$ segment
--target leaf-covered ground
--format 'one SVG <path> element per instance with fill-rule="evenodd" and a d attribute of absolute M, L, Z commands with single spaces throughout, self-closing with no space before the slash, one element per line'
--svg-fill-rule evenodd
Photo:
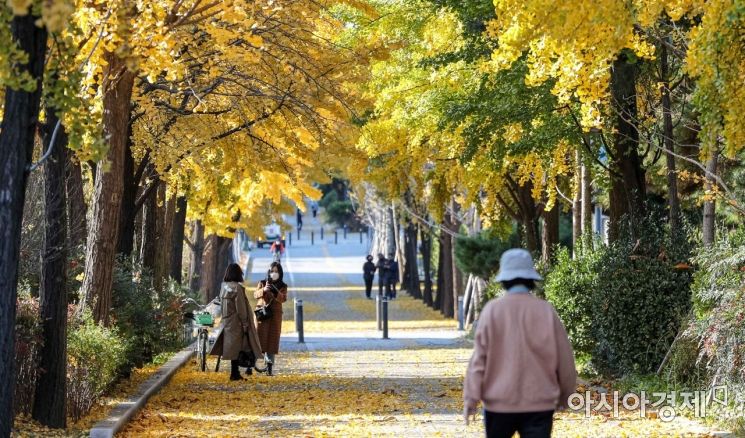
<path fill-rule="evenodd" d="M 462 418 L 462 381 L 473 347 L 456 330 L 456 324 L 403 293 L 390 304 L 390 340 L 382 340 L 376 330 L 374 301 L 366 299 L 360 283 L 360 267 L 366 250 L 363 246 L 322 244 L 302 246 L 295 242 L 285 263 L 292 297 L 304 300 L 305 344 L 298 344 L 294 329 L 292 301 L 284 305 L 283 343 L 277 359 L 276 376 L 254 375 L 245 381 L 228 382 L 228 363 L 218 372 L 199 372 L 194 360 L 178 372 L 167 386 L 155 396 L 120 435 L 128 437 L 326 437 L 399 437 L 420 436 L 483 437 L 483 427 L 480 421 L 465 427 Z M 562 412 L 555 416 L 554 437 L 707 437 L 707 428 L 681 417 L 667 424 L 651 415 L 641 418 L 638 412 L 625 412 L 617 420 L 605 413 L 594 412 L 588 419 L 581 413 Z M 51 436 L 30 422 L 22 419 L 19 436 Z M 80 429 L 91 425 L 107 407 L 103 405 L 68 433 L 80 435 Z M 265 276 L 264 270 L 271 260 L 256 258 L 250 284 Z M 215 361 L 210 360 L 210 370 L 214 370 Z M 123 389 L 136 387 L 134 382 Z M 600 397 L 593 389 L 593 397 Z"/>
<path fill-rule="evenodd" d="M 331 334 L 318 337 L 322 340 L 308 344 L 314 350 L 306 351 L 289 342 L 283 345 L 291 350 L 278 355 L 277 376 L 255 375 L 242 382 L 229 382 L 227 371 L 201 373 L 193 362 L 178 373 L 169 385 L 149 403 L 147 409 L 139 414 L 121 436 L 163 437 L 212 436 L 340 437 L 357 436 L 483 436 L 483 427 L 479 422 L 466 427 L 461 418 L 462 379 L 471 353 L 470 343 L 462 339 L 436 340 L 437 331 L 453 330 L 434 327 L 423 330 L 410 329 L 405 340 L 381 341 L 361 336 L 345 337 L 343 330 L 350 330 L 346 321 L 326 321 L 324 326 L 335 329 L 337 339 Z M 708 436 L 705 428 L 684 418 L 665 423 L 651 415 L 642 419 L 637 412 L 623 412 L 618 420 L 599 412 L 586 419 L 584 413 L 557 413 L 554 429 L 554 437 L 631 437 Z M 437 320 L 438 316 L 409 297 L 403 297 L 391 305 L 399 317 L 422 318 L 418 321 Z M 355 313 L 370 316 L 365 299 L 350 291 L 342 304 Z M 453 324 L 438 318 L 443 327 Z M 397 332 L 402 334 L 408 329 L 402 328 Z"/>

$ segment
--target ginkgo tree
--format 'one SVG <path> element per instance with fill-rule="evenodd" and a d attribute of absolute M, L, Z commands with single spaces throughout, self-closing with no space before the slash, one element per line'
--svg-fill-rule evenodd
<path fill-rule="evenodd" d="M 177 0 L 153 2 L 9 2 L 1 11 L 3 37 L 0 76 L 6 95 L 2 141 L 15 141 L 11 122 L 33 127 L 38 111 L 47 30 L 53 34 L 43 91 L 49 108 L 55 109 L 76 162 L 93 162 L 90 217 L 80 308 L 92 306 L 95 320 L 110 324 L 112 274 L 123 220 L 148 202 L 143 218 L 158 217 L 164 230 L 172 229 L 169 223 L 176 215 L 177 196 L 182 214 L 189 203 L 189 216 L 204 223 L 210 233 L 225 235 L 241 227 L 256 229 L 292 202 L 318 194 L 310 183 L 325 180 L 325 168 L 344 167 L 354 155 L 355 134 L 350 124 L 354 99 L 344 85 L 355 80 L 354 52 L 337 46 L 330 38 L 331 30 L 344 25 L 327 12 L 332 3 L 277 1 L 272 2 Z M 14 260 L 17 260 L 17 228 L 3 224 L 3 236 L 10 236 L 3 264 L 15 292 Z M 2 156 L 18 155 L 13 174 L 23 175 L 33 147 L 33 130 L 22 130 L 24 147 Z M 20 225 L 24 179 L 12 177 L 13 207 L 2 211 Z M 11 357 L 14 292 L 1 307 L 9 330 L 3 330 L 3 347 Z M 10 409 L 12 386 L 2 393 L 3 408 Z M 123 204 L 125 188 L 133 186 L 137 197 Z M 12 415 L 3 413 L 2 427 L 9 430 Z M 2 375 L 13 382 L 11 366 L 2 368 Z M 15 111 L 19 95 L 29 111 Z M 25 117 L 8 117 L 21 112 Z"/>

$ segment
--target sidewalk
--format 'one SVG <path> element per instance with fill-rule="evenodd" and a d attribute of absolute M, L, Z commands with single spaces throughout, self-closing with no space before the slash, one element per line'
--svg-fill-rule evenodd
<path fill-rule="evenodd" d="M 456 328 L 456 322 L 445 318 L 419 301 L 403 294 L 390 303 L 390 339 L 384 340 L 376 327 L 374 301 L 365 299 L 362 278 L 362 265 L 367 250 L 364 243 L 335 243 L 302 241 L 289 247 L 283 263 L 291 298 L 304 300 L 305 344 L 298 343 L 294 328 L 292 299 L 285 304 L 282 342 L 275 366 L 277 376 L 254 375 L 241 382 L 228 382 L 229 366 L 224 363 L 219 373 L 198 371 L 195 361 L 180 370 L 162 392 L 155 396 L 121 435 L 128 436 L 306 437 L 311 436 L 356 437 L 408 437 L 412 436 L 483 437 L 483 425 L 478 421 L 466 427 L 462 418 L 462 383 L 473 347 Z M 581 413 L 557 413 L 554 425 L 554 437 L 706 436 L 706 429 L 682 418 L 666 423 L 654 418 L 640 418 L 636 412 L 624 412 L 618 420 L 596 412 L 587 418 Z M 254 283 L 265 276 L 271 257 L 266 249 L 253 251 L 253 271 L 246 279 Z M 215 362 L 210 360 L 209 369 L 214 370 Z"/>

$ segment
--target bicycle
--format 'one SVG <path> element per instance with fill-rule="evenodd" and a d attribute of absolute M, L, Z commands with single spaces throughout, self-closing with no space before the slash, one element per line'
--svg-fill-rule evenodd
<path fill-rule="evenodd" d="M 199 306 L 197 313 L 191 312 L 184 313 L 184 317 L 193 321 L 193 325 L 197 325 L 197 339 L 195 347 L 197 354 L 198 364 L 201 371 L 206 371 L 206 366 L 209 343 L 209 330 L 207 329 L 214 327 L 214 319 L 210 311 L 206 310 L 210 304 L 203 306 Z M 189 301 L 198 305 L 195 301 L 190 299 Z"/>

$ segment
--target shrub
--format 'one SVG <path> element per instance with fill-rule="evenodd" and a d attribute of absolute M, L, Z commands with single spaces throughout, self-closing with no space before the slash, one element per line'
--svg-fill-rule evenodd
<path fill-rule="evenodd" d="M 334 190 L 330 190 L 323 196 L 319 202 L 320 206 L 326 209 L 333 203 L 339 201 L 338 191 Z"/>
<path fill-rule="evenodd" d="M 95 402 L 116 379 L 126 362 L 125 353 L 126 349 L 125 344 L 117 330 L 104 327 L 95 323 L 89 311 L 85 312 L 82 318 L 71 325 L 68 330 L 68 345 L 67 392 L 68 414 L 73 420 L 77 420 L 89 410 Z"/>
<path fill-rule="evenodd" d="M 31 297 L 28 285 L 22 283 L 19 287 L 19 294 L 17 300 L 17 310 L 15 330 L 16 341 L 15 346 L 15 361 L 16 381 L 14 401 L 14 409 L 16 414 L 30 414 L 33 406 L 33 399 L 38 373 L 39 354 L 43 341 L 41 334 L 42 327 L 40 322 L 38 298 Z"/>
<path fill-rule="evenodd" d="M 598 276 L 601 251 L 590 251 L 573 260 L 567 248 L 563 248 L 558 251 L 553 269 L 546 277 L 545 290 L 546 299 L 552 303 L 566 328 L 575 352 L 579 355 L 587 357 L 591 355 L 595 348 L 595 342 L 592 332 L 593 313 L 592 309 L 593 295 L 598 289 Z"/>
<path fill-rule="evenodd" d="M 695 369 L 708 386 L 719 385 L 726 385 L 731 394 L 745 394 L 745 348 L 742 343 L 745 338 L 745 235 L 745 228 L 740 230 L 722 238 L 713 247 L 700 249 L 694 260 L 699 269 L 696 274 L 693 286 L 694 312 L 683 339 L 689 344 L 698 346 L 697 355 L 689 354 L 688 360 L 679 365 L 671 363 L 667 371 L 676 378 L 689 380 L 688 369 Z M 675 351 L 678 355 L 685 346 L 682 342 Z M 702 367 L 706 373 L 701 372 Z"/>
<path fill-rule="evenodd" d="M 475 275 L 483 279 L 487 280 L 497 273 L 499 266 L 499 260 L 503 252 L 512 247 L 509 243 L 499 239 L 491 237 L 484 233 L 475 236 L 463 237 L 457 237 L 455 244 L 455 258 L 457 266 L 464 272 Z"/>
<path fill-rule="evenodd" d="M 170 351 L 183 347 L 183 301 L 189 292 L 176 283 L 171 282 L 160 288 L 154 288 L 150 275 L 146 272 L 141 273 L 138 278 L 133 278 L 132 273 L 142 269 L 120 260 L 115 271 L 112 315 L 115 324 L 126 343 L 127 365 L 122 371 L 126 374 L 133 367 L 138 367 L 151 361 L 155 355 L 165 351 Z"/>
<path fill-rule="evenodd" d="M 112 319 L 120 334 L 126 343 L 126 350 L 125 354 L 127 361 L 125 372 L 134 367 L 138 367 L 149 361 L 155 353 L 159 332 L 156 321 L 151 287 L 152 283 L 150 275 L 146 273 L 141 274 L 137 280 L 133 279 L 132 273 L 136 266 L 120 261 L 115 268 L 113 286 Z"/>
<path fill-rule="evenodd" d="M 665 222 L 664 211 L 653 211 L 635 226 L 637 238 L 631 238 L 632 233 L 628 230 L 622 230 L 620 239 L 601 251 L 597 266 L 598 278 L 596 291 L 592 293 L 592 319 L 593 335 L 596 341 L 592 363 L 602 372 L 619 375 L 631 371 L 646 373 L 656 371 L 680 329 L 683 321 L 691 306 L 690 292 L 691 272 L 688 265 L 691 245 L 685 237 L 672 238 L 668 230 L 658 225 Z"/>
<path fill-rule="evenodd" d="M 350 230 L 354 231 L 362 229 L 362 224 L 356 214 L 355 207 L 351 201 L 346 200 L 344 201 L 333 201 L 326 206 L 325 214 L 330 221 L 341 227 L 345 226 Z"/>

